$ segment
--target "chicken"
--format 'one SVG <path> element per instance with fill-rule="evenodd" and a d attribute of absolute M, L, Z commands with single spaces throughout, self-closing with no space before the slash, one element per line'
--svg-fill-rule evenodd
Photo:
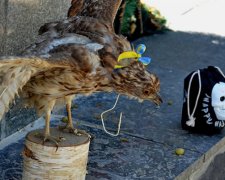
<path fill-rule="evenodd" d="M 78 3 L 80 8 L 75 11 L 76 16 L 69 18 L 65 20 L 46 24 L 40 28 L 38 40 L 25 50 L 20 57 L 15 57 L 5 58 L 0 61 L 0 119 L 7 112 L 10 103 L 14 100 L 16 95 L 22 97 L 27 107 L 34 107 L 39 115 L 45 115 L 45 128 L 43 136 L 43 142 L 48 141 L 52 141 L 58 144 L 59 139 L 50 135 L 50 120 L 51 112 L 55 105 L 64 102 L 68 113 L 68 123 L 64 129 L 76 134 L 76 128 L 74 128 L 71 113 L 71 103 L 73 98 L 78 94 L 89 95 L 93 93 L 103 91 L 108 92 L 112 91 L 142 100 L 150 100 L 160 105 L 161 99 L 158 94 L 160 83 L 157 76 L 147 71 L 144 64 L 135 58 L 130 58 L 126 59 L 126 65 L 120 68 L 115 68 L 119 62 L 117 60 L 120 54 L 127 51 L 132 51 L 130 44 L 124 37 L 115 34 L 113 28 L 113 22 L 121 0 L 87 0 L 83 1 L 77 0 L 73 0 L 73 3 Z"/>

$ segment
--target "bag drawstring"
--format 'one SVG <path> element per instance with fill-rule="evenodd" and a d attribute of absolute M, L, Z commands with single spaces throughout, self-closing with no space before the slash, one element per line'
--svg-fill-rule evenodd
<path fill-rule="evenodd" d="M 191 77 L 189 82 L 187 96 L 187 111 L 189 120 L 186 123 L 188 126 L 195 127 L 195 121 L 196 117 L 195 119 L 194 114 L 196 110 L 197 106 L 201 91 L 202 86 L 201 81 L 200 71 L 199 70 L 195 72 L 194 72 Z M 192 113 L 190 115 L 190 90 L 193 79 L 196 74 L 198 74 L 199 85 L 199 89 L 197 97 L 195 103 L 194 108 Z"/>

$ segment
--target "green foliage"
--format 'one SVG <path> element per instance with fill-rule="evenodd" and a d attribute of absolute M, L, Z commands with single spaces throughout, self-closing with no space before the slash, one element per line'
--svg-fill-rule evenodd
<path fill-rule="evenodd" d="M 162 16 L 158 10 L 152 7 L 150 7 L 144 4 L 142 4 L 141 9 L 142 17 L 142 21 L 144 28 L 144 34 L 153 33 L 156 31 L 161 31 L 165 29 L 166 29 L 166 21 L 165 17 Z M 126 5 L 122 23 L 121 33 L 129 37 L 130 36 L 132 36 L 131 31 L 130 33 L 132 23 L 136 23 L 137 26 L 139 26 L 139 24 L 137 24 L 138 20 L 138 17 L 136 17 L 137 10 L 138 6 L 138 4 L 137 0 L 126 0 Z M 135 33 L 136 36 L 139 33 Z"/>
<path fill-rule="evenodd" d="M 165 28 L 167 21 L 164 16 L 161 15 L 160 11 L 155 8 L 147 6 L 148 5 L 142 4 L 142 12 L 143 18 L 149 16 L 151 17 L 153 23 L 157 24 L 155 25 L 161 28 Z"/>
<path fill-rule="evenodd" d="M 131 17 L 134 16 L 137 6 L 137 1 L 135 0 L 126 0 L 126 5 L 123 19 L 121 32 L 123 33 L 121 34 L 127 34 L 130 30 L 130 25 Z"/>

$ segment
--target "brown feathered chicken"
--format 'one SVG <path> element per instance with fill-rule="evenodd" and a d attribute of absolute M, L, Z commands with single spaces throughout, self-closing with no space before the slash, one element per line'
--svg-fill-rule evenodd
<path fill-rule="evenodd" d="M 45 132 L 43 136 L 44 142 L 48 140 L 58 143 L 58 139 L 50 135 L 50 118 L 51 112 L 55 104 L 59 102 L 65 102 L 68 114 L 68 125 L 64 128 L 72 132 L 76 132 L 72 122 L 71 111 L 71 102 L 75 95 L 80 94 L 89 95 L 95 92 L 105 91 L 109 92 L 113 91 L 143 100 L 150 100 L 158 104 L 162 101 L 158 95 L 159 87 L 159 80 L 155 75 L 148 72 L 143 64 L 131 58 L 125 67 L 114 69 L 118 62 L 117 59 L 120 54 L 126 51 L 131 51 L 132 49 L 128 41 L 123 37 L 115 34 L 113 28 L 113 22 L 121 0 L 73 0 L 73 3 L 77 3 L 77 8 L 70 9 L 68 14 L 73 14 L 71 17 L 63 21 L 49 23 L 40 28 L 37 42 L 26 49 L 21 57 L 14 57 L 0 61 L 0 119 L 8 109 L 9 105 L 14 99 L 17 94 L 23 98 L 26 106 L 36 108 L 39 115 L 45 115 Z"/>

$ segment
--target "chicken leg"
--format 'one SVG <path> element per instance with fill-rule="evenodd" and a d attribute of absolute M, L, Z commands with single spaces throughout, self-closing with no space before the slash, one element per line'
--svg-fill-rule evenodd
<path fill-rule="evenodd" d="M 68 120 L 67 125 L 63 127 L 60 127 L 60 129 L 67 132 L 76 134 L 77 136 L 78 132 L 77 128 L 74 128 L 73 123 L 71 109 L 72 101 L 74 97 L 74 95 L 70 95 L 72 96 L 67 96 L 64 98 L 66 103 L 66 107 Z"/>
<path fill-rule="evenodd" d="M 58 147 L 58 143 L 61 141 L 60 138 L 55 137 L 50 135 L 50 122 L 51 112 L 55 104 L 55 100 L 52 100 L 48 102 L 48 104 L 45 117 L 45 128 L 43 138 L 43 145 L 46 141 L 50 141 L 56 144 L 57 148 Z"/>

